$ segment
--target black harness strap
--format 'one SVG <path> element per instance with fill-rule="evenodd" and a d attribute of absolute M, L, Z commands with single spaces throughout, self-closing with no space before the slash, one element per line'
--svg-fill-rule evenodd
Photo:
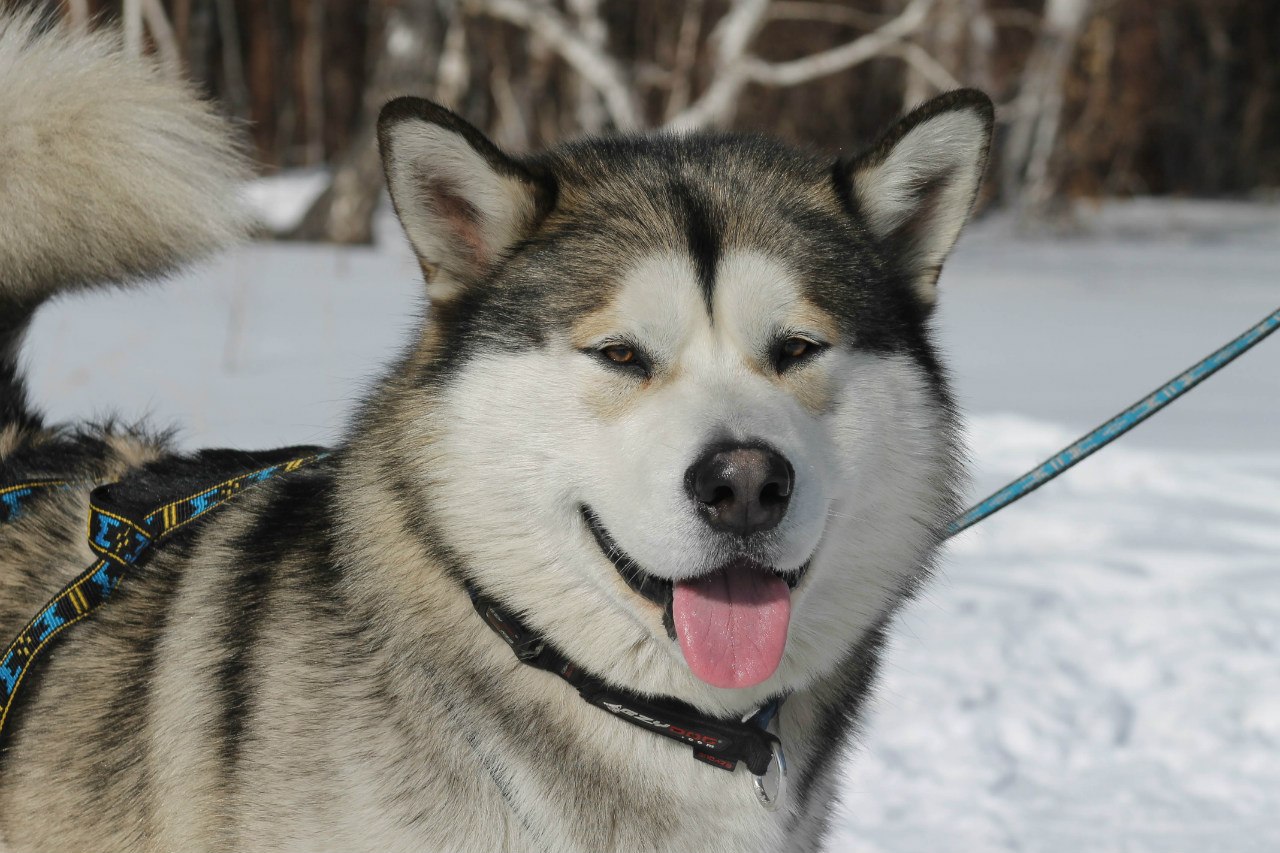
<path fill-rule="evenodd" d="M 35 660 L 61 632 L 85 618 L 109 599 L 129 572 L 147 553 L 150 547 L 189 523 L 229 501 L 245 489 L 279 475 L 292 472 L 327 455 L 320 448 L 298 447 L 269 452 L 212 455 L 202 460 L 201 477 L 207 484 L 212 460 L 216 485 L 199 487 L 189 483 L 170 488 L 168 496 L 148 490 L 123 489 L 119 483 L 99 486 L 90 495 L 89 545 L 100 558 L 60 590 L 21 631 L 0 658 L 0 737 L 24 678 Z M 63 481 L 42 481 L 0 488 L 0 505 L 8 505 L 7 495 L 21 495 L 13 500 L 13 510 L 0 520 L 11 520 L 21 509 L 20 499 L 31 495 L 36 488 L 67 487 Z"/>
<path fill-rule="evenodd" d="M 745 721 L 721 720 L 707 717 L 688 704 L 669 698 L 649 699 L 606 684 L 602 679 L 588 674 L 470 585 L 468 590 L 475 608 L 487 625 L 508 644 L 521 663 L 556 674 L 576 689 L 585 701 L 625 721 L 662 736 L 690 745 L 696 759 L 724 770 L 733 771 L 741 760 L 755 776 L 763 776 L 769 767 L 777 737 L 765 729 L 781 704 L 779 700 L 773 700 Z"/>

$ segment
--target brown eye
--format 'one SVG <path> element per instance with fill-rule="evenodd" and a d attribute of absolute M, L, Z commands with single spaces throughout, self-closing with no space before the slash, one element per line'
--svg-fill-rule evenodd
<path fill-rule="evenodd" d="M 605 361 L 609 366 L 614 367 L 628 373 L 648 377 L 651 373 L 649 363 L 642 350 L 630 344 L 619 342 L 601 346 L 597 349 L 586 351 Z"/>
<path fill-rule="evenodd" d="M 774 354 L 776 369 L 780 372 L 784 371 L 817 354 L 825 349 L 825 345 L 803 337 L 793 336 L 781 340 L 776 346 Z"/>
<path fill-rule="evenodd" d="M 791 359 L 797 359 L 802 357 L 810 352 L 813 345 L 810 341 L 800 338 L 793 337 L 785 340 L 782 345 L 781 352 L 784 357 Z"/>
<path fill-rule="evenodd" d="M 625 345 L 618 344 L 609 346 L 600 350 L 601 354 L 612 362 L 622 365 L 631 365 L 637 363 L 637 357 L 634 349 Z"/>

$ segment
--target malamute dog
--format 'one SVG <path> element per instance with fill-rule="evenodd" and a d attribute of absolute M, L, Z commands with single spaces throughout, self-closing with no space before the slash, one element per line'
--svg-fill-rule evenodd
<path fill-rule="evenodd" d="M 0 660 L 0 688 L 12 695 L 0 755 L 0 846 L 12 851 L 687 851 L 817 850 L 836 794 L 839 759 L 857 725 L 893 613 L 925 576 L 958 496 L 956 420 L 928 326 L 940 269 L 974 202 L 992 128 L 992 105 L 982 93 L 960 90 L 925 103 L 856 157 L 818 157 L 757 136 L 706 133 L 586 139 L 526 157 L 509 156 L 449 110 L 417 98 L 396 99 L 383 110 L 379 137 L 391 196 L 424 275 L 429 306 L 418 332 L 326 457 L 252 486 L 136 563 L 113 596 L 25 667 Z M 233 242 L 247 225 L 235 199 L 245 172 L 228 129 L 187 87 L 120 50 L 111 35 L 72 34 L 10 16 L 0 33 L 0 487 L 56 478 L 62 485 L 31 496 L 0 527 L 0 642 L 15 638 L 66 583 L 100 557 L 84 536 L 93 488 L 111 482 L 138 503 L 208 478 L 235 453 L 174 454 L 163 437 L 117 425 L 47 425 L 26 401 L 17 348 L 34 310 L 62 292 L 149 279 Z"/>

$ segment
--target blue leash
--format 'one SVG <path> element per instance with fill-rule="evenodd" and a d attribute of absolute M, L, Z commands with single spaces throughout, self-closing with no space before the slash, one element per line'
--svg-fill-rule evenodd
<path fill-rule="evenodd" d="M 1196 386 L 1280 328 L 1280 309 L 1278 309 L 1235 339 L 1039 465 L 972 507 L 949 524 L 947 531 L 948 538 L 961 532 L 1035 490 L 1129 431 Z"/>

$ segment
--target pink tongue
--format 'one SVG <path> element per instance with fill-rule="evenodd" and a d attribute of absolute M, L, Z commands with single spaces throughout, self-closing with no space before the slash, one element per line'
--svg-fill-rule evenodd
<path fill-rule="evenodd" d="M 790 591 L 785 581 L 774 573 L 744 562 L 736 562 L 711 575 L 694 580 L 677 582 L 674 589 L 673 614 L 676 632 L 683 655 L 692 672 L 703 681 L 720 688 L 744 688 L 754 686 L 768 679 L 778 667 L 786 642 L 790 611 Z"/>

